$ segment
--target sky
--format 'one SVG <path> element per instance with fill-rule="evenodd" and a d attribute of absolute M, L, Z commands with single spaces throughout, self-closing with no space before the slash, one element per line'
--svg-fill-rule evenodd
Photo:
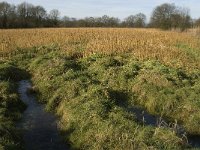
<path fill-rule="evenodd" d="M 61 12 L 61 16 L 66 16 L 78 18 L 82 18 L 90 16 L 97 17 L 105 15 L 113 16 L 114 17 L 118 17 L 122 19 L 130 15 L 133 15 L 141 12 L 145 14 L 147 17 L 149 19 L 154 8 L 159 5 L 163 3 L 173 3 L 178 6 L 185 7 L 189 8 L 191 16 L 195 19 L 200 18 L 200 0 L 0 0 L 1 3 L 1 1 L 5 1 L 12 4 L 17 4 L 21 3 L 25 1 L 32 4 L 36 5 L 40 5 L 44 7 L 47 11 L 49 11 L 53 9 L 57 9 Z"/>

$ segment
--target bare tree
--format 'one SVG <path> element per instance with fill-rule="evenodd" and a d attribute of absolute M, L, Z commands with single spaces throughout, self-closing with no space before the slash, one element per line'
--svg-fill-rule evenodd
<path fill-rule="evenodd" d="M 1 4 L 0 2 L 0 26 L 3 28 L 7 28 L 8 26 L 8 21 L 9 15 L 11 11 L 11 5 L 6 2 L 2 2 Z"/>
<path fill-rule="evenodd" d="M 146 17 L 143 13 L 139 13 L 135 15 L 134 18 L 135 18 L 134 23 L 134 27 L 140 28 L 145 27 L 146 21 Z"/>
<path fill-rule="evenodd" d="M 200 18 L 196 20 L 195 19 L 194 24 L 196 27 L 200 27 Z"/>
<path fill-rule="evenodd" d="M 22 26 L 23 27 L 29 27 L 29 23 L 31 22 L 29 22 L 33 14 L 32 15 L 32 10 L 34 6 L 31 4 L 24 2 L 20 4 L 17 6 L 17 14 L 19 18 L 19 22 Z"/>
<path fill-rule="evenodd" d="M 46 11 L 42 6 L 35 6 L 37 7 L 33 7 L 32 10 L 32 14 L 33 20 L 34 22 L 36 27 L 43 26 L 43 22 L 47 16 Z"/>
<path fill-rule="evenodd" d="M 178 7 L 173 4 L 170 4 L 166 3 L 156 7 L 153 12 L 152 15 L 150 23 L 151 26 L 164 29 L 178 28 L 182 30 L 182 31 L 190 27 L 191 23 L 191 18 L 189 14 L 189 9 L 187 8 Z"/>
<path fill-rule="evenodd" d="M 61 27 L 59 26 L 66 27 L 136 27 L 134 28 L 146 27 L 146 17 L 143 13 L 139 13 L 135 15 L 131 15 L 125 18 L 123 22 L 119 19 L 115 17 L 112 17 L 105 15 L 101 17 L 87 17 L 83 19 L 78 19 L 74 18 L 64 17 L 60 20 L 60 12 L 56 9 L 51 10 L 48 15 L 45 9 L 41 6 L 35 6 L 31 4 L 24 2 L 16 6 L 10 4 L 6 2 L 0 2 L 0 28 L 19 28 L 42 27 Z M 150 26 L 158 28 L 166 29 L 177 28 L 181 29 L 182 31 L 190 27 L 192 23 L 191 18 L 189 13 L 189 9 L 185 8 L 178 7 L 173 4 L 166 3 L 156 7 L 153 12 L 151 17 Z M 195 23 L 193 22 L 195 25 L 200 24 L 197 20 Z"/>
<path fill-rule="evenodd" d="M 170 4 L 166 3 L 164 4 L 163 4 L 159 6 L 157 6 L 154 10 L 152 14 L 151 20 L 150 22 L 153 27 L 156 27 L 164 29 L 170 29 L 171 27 L 171 16 L 175 13 L 176 9 L 176 6 L 174 4 Z"/>
<path fill-rule="evenodd" d="M 145 27 L 146 21 L 146 17 L 143 13 L 139 13 L 135 15 L 131 15 L 126 18 L 125 19 L 123 23 L 124 26 L 129 27 L 133 27 L 140 28 Z"/>
<path fill-rule="evenodd" d="M 180 7 L 178 8 L 177 9 L 177 13 L 176 14 L 180 16 L 179 23 L 180 23 L 179 26 L 180 30 L 181 28 L 181 31 L 183 31 L 190 27 L 192 22 L 191 19 L 190 14 L 190 10 L 188 8 L 184 8 Z"/>
<path fill-rule="evenodd" d="M 128 16 L 126 19 L 125 17 L 124 23 L 123 21 L 124 26 L 129 27 L 134 27 L 135 17 L 132 15 Z"/>
<path fill-rule="evenodd" d="M 53 25 L 56 26 L 58 25 L 59 21 L 60 14 L 59 10 L 55 9 L 54 9 L 50 11 L 49 15 L 49 19 L 52 20 Z"/>

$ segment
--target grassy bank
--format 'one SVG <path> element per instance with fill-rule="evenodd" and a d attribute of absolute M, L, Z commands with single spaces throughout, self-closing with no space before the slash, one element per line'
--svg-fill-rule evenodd
<path fill-rule="evenodd" d="M 25 77 L 23 71 L 17 68 L 11 64 L 4 62 L 0 62 L 0 149 L 11 150 L 15 150 L 19 149 L 20 150 L 22 149 L 21 138 L 19 131 L 16 129 L 16 125 L 15 124 L 18 119 L 20 119 L 23 110 L 25 109 L 25 105 L 20 101 L 18 96 L 17 93 L 17 81 Z"/>
<path fill-rule="evenodd" d="M 33 75 L 33 81 L 39 92 L 40 101 L 47 104 L 47 110 L 55 111 L 60 117 L 60 126 L 64 136 L 67 140 L 71 141 L 73 146 L 77 148 L 86 149 L 146 149 L 150 148 L 161 149 L 181 149 L 187 145 L 186 141 L 176 134 L 172 129 L 166 128 L 160 128 L 149 126 L 145 126 L 140 122 L 137 121 L 132 113 L 128 112 L 128 108 L 136 106 L 140 106 L 152 114 L 161 116 L 175 123 L 176 121 L 184 127 L 189 134 L 200 134 L 199 125 L 200 107 L 199 103 L 200 91 L 200 72 L 195 70 L 191 73 L 187 73 L 184 69 L 170 67 L 162 64 L 158 61 L 152 60 L 140 61 L 128 54 L 108 56 L 98 54 L 87 57 L 75 59 L 72 56 L 62 55 L 54 50 L 44 55 L 37 56 L 31 63 L 29 68 Z"/>

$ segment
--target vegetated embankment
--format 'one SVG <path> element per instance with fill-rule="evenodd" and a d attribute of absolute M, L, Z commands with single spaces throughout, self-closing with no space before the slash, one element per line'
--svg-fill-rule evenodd
<path fill-rule="evenodd" d="M 127 111 L 129 107 L 139 106 L 145 109 L 152 114 L 159 115 L 175 123 L 177 122 L 185 127 L 188 134 L 199 134 L 200 132 L 198 123 L 200 111 L 197 104 L 199 103 L 199 92 L 200 88 L 199 81 L 199 72 L 195 73 L 189 74 L 182 70 L 166 66 L 157 61 L 139 61 L 132 57 L 120 55 L 114 56 L 102 56 L 94 55 L 90 57 L 77 59 L 76 60 L 52 52 L 46 55 L 37 58 L 31 63 L 30 68 L 34 73 L 33 81 L 40 92 L 41 100 L 47 103 L 47 109 L 52 110 L 61 117 L 60 125 L 64 135 L 70 141 L 78 148 L 89 149 L 100 149 L 104 147 L 110 149 L 134 149 L 141 148 L 146 149 L 152 147 L 158 149 L 180 149 L 187 145 L 187 140 L 176 133 L 173 129 L 161 127 L 144 126 L 142 122 L 138 122 L 133 115 Z"/>
<path fill-rule="evenodd" d="M 16 121 L 20 119 L 23 111 L 25 108 L 25 106 L 19 98 L 17 92 L 17 81 L 27 77 L 27 75 L 24 71 L 17 68 L 17 67 L 10 63 L 6 62 L 0 62 L 0 149 L 13 149 L 17 150 L 17 149 L 21 150 L 23 148 L 22 145 L 21 137 L 20 133 L 16 128 L 16 124 L 15 126 Z"/>

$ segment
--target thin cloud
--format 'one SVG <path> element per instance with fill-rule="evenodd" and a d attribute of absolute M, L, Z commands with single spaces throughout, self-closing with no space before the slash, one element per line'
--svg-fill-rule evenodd
<path fill-rule="evenodd" d="M 199 18 L 200 16 L 199 1 L 197 0 L 189 0 L 191 1 L 185 0 L 136 0 L 100 0 L 102 1 L 96 0 L 41 0 L 26 0 L 26 2 L 31 3 L 37 5 L 41 5 L 47 9 L 49 11 L 54 8 L 60 10 L 62 16 L 66 15 L 71 17 L 82 18 L 88 16 L 101 16 L 105 14 L 121 18 L 121 19 L 129 15 L 134 14 L 141 12 L 147 15 L 149 19 L 153 9 L 158 5 L 162 4 L 163 3 L 174 3 L 179 6 L 184 7 L 188 7 L 190 10 L 191 14 L 193 18 Z M 7 0 L 7 2 L 17 4 L 18 4 L 25 1 L 23 0 Z"/>

